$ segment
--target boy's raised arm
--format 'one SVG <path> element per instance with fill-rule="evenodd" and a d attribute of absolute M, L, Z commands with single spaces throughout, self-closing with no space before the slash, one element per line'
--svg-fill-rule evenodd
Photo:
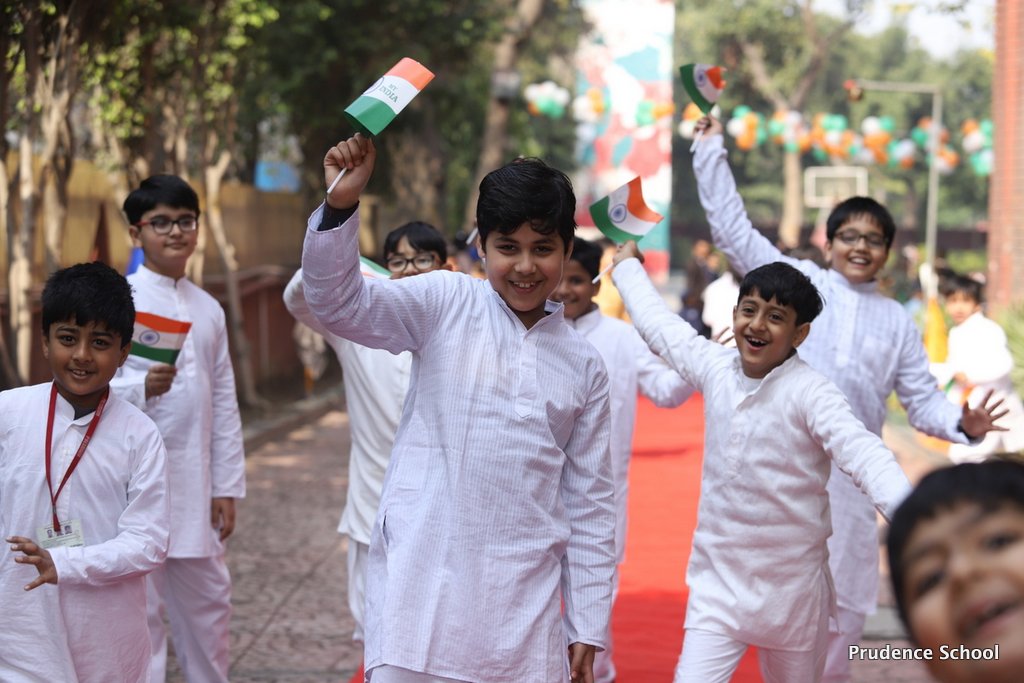
<path fill-rule="evenodd" d="M 679 373 L 658 356 L 654 354 L 639 335 L 635 333 L 638 386 L 640 393 L 649 399 L 657 406 L 663 408 L 671 408 L 681 406 L 696 390 L 684 380 Z"/>
<path fill-rule="evenodd" d="M 700 389 L 701 379 L 700 345 L 707 342 L 684 320 L 670 311 L 642 268 L 636 244 L 630 241 L 621 246 L 614 259 L 613 281 L 620 293 L 635 327 L 652 351 L 666 361 L 693 387 Z"/>
<path fill-rule="evenodd" d="M 368 347 L 385 349 L 393 353 L 418 349 L 427 336 L 436 329 L 436 320 L 443 302 L 451 297 L 450 280 L 432 275 L 391 281 L 366 278 L 360 272 L 358 246 L 359 215 L 357 210 L 359 198 L 373 170 L 376 154 L 372 141 L 358 134 L 329 149 L 324 160 L 325 186 L 330 187 L 343 168 L 345 174 L 323 204 L 314 211 L 308 222 L 302 257 L 302 280 L 306 303 L 326 331 Z"/>
<path fill-rule="evenodd" d="M 809 261 L 784 256 L 774 245 L 754 228 L 747 214 L 727 159 L 727 154 L 721 133 L 721 124 L 707 116 L 698 125 L 706 130 L 705 138 L 698 147 L 693 159 L 693 166 L 697 183 L 699 197 L 710 225 L 712 240 L 717 248 L 725 253 L 730 263 L 739 273 L 744 274 L 757 267 L 780 260 L 793 266 L 810 276 L 820 268 Z"/>

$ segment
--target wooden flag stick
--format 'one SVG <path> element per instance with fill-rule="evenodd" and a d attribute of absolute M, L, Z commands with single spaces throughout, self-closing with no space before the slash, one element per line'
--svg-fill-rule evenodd
<path fill-rule="evenodd" d="M 702 128 L 701 130 L 697 131 L 695 135 L 694 139 L 689 149 L 692 154 L 695 150 L 698 144 L 702 138 L 704 131 Z"/>
<path fill-rule="evenodd" d="M 597 284 L 600 279 L 614 267 L 614 262 L 607 264 L 607 266 L 592 280 L 592 284 Z"/>
<path fill-rule="evenodd" d="M 348 168 L 342 168 L 341 171 L 328 188 L 327 193 L 328 197 L 333 191 L 339 182 L 345 174 Z"/>

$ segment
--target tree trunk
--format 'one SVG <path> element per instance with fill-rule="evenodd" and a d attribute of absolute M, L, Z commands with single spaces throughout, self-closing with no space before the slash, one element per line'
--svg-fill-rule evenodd
<path fill-rule="evenodd" d="M 798 153 L 794 151 L 784 151 L 784 189 L 782 213 L 779 228 L 779 240 L 790 249 L 799 246 L 800 232 L 803 221 L 803 204 L 802 167 Z"/>
<path fill-rule="evenodd" d="M 14 232 L 10 251 L 8 276 L 9 310 L 17 371 L 22 384 L 29 383 L 32 334 L 28 291 L 32 281 L 32 264 L 35 203 L 36 197 L 35 190 L 30 125 L 25 125 L 19 143 L 19 194 L 21 213 L 21 222 Z"/>
<path fill-rule="evenodd" d="M 224 228 L 220 202 L 220 192 L 222 180 L 231 160 L 231 153 L 222 150 L 215 164 L 207 165 L 205 169 L 206 203 L 206 221 L 219 252 L 225 271 L 230 339 L 235 349 L 235 368 L 241 402 L 248 406 L 259 406 L 262 402 L 256 390 L 248 339 L 245 333 L 242 307 L 237 275 L 238 267 L 234 247 L 228 242 Z"/>
<path fill-rule="evenodd" d="M 512 71 L 517 63 L 521 45 L 526 41 L 543 10 L 545 0 L 519 0 L 514 14 L 507 23 L 505 33 L 496 47 L 492 75 L 492 93 L 488 103 L 482 140 L 482 145 L 474 180 L 471 185 L 464 215 L 464 228 L 468 233 L 473 229 L 480 183 L 486 174 L 504 164 L 507 139 L 507 129 L 511 100 L 494 92 L 494 76 Z"/>

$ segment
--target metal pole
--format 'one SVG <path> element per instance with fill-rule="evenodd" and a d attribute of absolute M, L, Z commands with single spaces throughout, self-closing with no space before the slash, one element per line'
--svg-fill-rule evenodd
<path fill-rule="evenodd" d="M 932 125 L 929 138 L 931 151 L 929 170 L 926 222 L 926 257 L 931 275 L 927 296 L 932 299 L 938 296 L 937 286 L 938 280 L 935 269 L 937 234 L 938 180 L 938 158 L 943 105 L 941 94 L 937 88 L 933 91 L 932 114 Z"/>

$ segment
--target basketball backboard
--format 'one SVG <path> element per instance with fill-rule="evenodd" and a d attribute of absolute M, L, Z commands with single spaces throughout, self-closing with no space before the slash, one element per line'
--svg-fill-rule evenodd
<path fill-rule="evenodd" d="M 854 195 L 866 196 L 868 192 L 868 171 L 864 166 L 817 166 L 804 169 L 804 203 L 808 208 L 830 209 L 840 202 Z"/>

